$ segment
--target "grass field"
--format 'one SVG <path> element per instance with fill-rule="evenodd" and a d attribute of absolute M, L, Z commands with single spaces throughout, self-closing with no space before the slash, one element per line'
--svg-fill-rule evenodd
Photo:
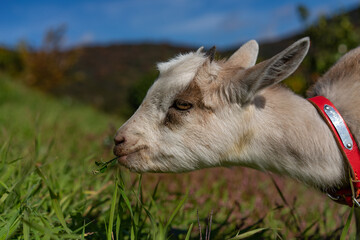
<path fill-rule="evenodd" d="M 0 77 L 0 239 L 199 239 L 199 222 L 201 226 L 204 240 L 207 223 L 211 217 L 211 239 L 241 239 L 247 236 L 251 239 L 339 239 L 349 212 L 349 208 L 336 205 L 324 196 L 295 182 L 249 169 L 239 168 L 221 168 L 204 170 L 183 174 L 150 174 L 138 175 L 114 165 L 101 174 L 93 175 L 91 171 L 96 168 L 94 162 L 102 159 L 106 161 L 112 158 L 112 137 L 116 128 L 120 126 L 124 119 L 102 113 L 68 99 L 55 99 L 24 87 L 5 76 Z M 348 237 L 354 238 L 354 229 L 353 222 Z"/>

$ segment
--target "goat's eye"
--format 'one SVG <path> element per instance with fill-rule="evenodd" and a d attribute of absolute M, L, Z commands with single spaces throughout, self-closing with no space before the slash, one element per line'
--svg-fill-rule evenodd
<path fill-rule="evenodd" d="M 180 100 L 176 100 L 173 105 L 174 108 L 181 111 L 188 110 L 192 107 L 192 104 L 188 102 Z"/>

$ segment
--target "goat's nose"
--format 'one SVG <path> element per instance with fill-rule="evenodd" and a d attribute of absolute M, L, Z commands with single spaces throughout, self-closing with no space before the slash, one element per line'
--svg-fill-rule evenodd
<path fill-rule="evenodd" d="M 125 142 L 125 136 L 121 135 L 117 135 L 114 137 L 114 141 L 115 145 L 119 145 Z"/>

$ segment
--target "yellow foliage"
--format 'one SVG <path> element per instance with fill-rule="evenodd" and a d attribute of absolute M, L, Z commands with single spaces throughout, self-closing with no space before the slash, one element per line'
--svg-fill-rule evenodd
<path fill-rule="evenodd" d="M 25 73 L 24 81 L 27 85 L 34 86 L 43 90 L 49 90 L 64 83 L 71 68 L 75 63 L 79 56 L 79 51 L 68 51 L 66 52 L 62 51 L 62 46 L 65 29 L 64 25 L 54 29 L 50 29 L 45 35 L 42 45 L 39 50 L 30 50 L 28 46 L 24 43 L 20 45 L 20 53 L 24 63 Z"/>

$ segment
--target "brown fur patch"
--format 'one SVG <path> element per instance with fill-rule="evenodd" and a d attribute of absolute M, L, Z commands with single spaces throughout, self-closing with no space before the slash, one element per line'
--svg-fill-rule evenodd
<path fill-rule="evenodd" d="M 203 122 L 206 117 L 205 115 L 213 112 L 213 108 L 206 106 L 203 100 L 203 95 L 199 86 L 196 81 L 196 76 L 185 89 L 181 92 L 175 96 L 174 101 L 181 101 L 190 103 L 193 107 L 188 110 L 181 111 L 176 109 L 175 106 L 171 106 L 168 111 L 164 120 L 164 125 L 172 129 L 176 126 L 176 127 L 180 126 L 184 124 L 185 118 L 188 114 L 197 112 L 196 113 L 199 117 L 200 122 Z"/>
<path fill-rule="evenodd" d="M 184 111 L 184 112 L 176 110 L 174 107 L 170 107 L 170 108 L 168 111 L 164 120 L 164 125 L 168 127 L 173 130 L 175 126 L 179 126 L 183 124 L 184 123 L 183 119 L 184 115 L 189 114 L 187 113 L 191 110 Z"/>
<path fill-rule="evenodd" d="M 235 147 L 235 151 L 240 154 L 242 153 L 244 148 L 249 145 L 254 136 L 254 132 L 250 130 L 246 132 L 245 132 L 243 136 L 236 142 Z"/>
<path fill-rule="evenodd" d="M 209 106 L 205 106 L 203 99 L 203 95 L 199 86 L 196 82 L 196 79 L 192 80 L 194 81 L 191 81 L 187 88 L 182 92 L 178 94 L 175 98 L 176 101 L 177 99 L 191 103 L 193 106 L 193 108 L 203 110 L 212 111 L 212 110 Z"/>

